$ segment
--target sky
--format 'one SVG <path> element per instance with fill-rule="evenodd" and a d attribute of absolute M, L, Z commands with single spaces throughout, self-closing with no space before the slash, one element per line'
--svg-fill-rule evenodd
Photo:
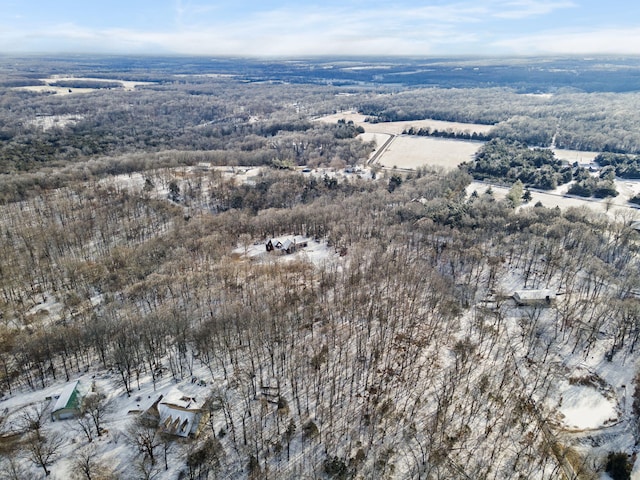
<path fill-rule="evenodd" d="M 327 55 L 405 55 L 414 56 L 584 54 L 640 54 L 640 2 L 633 0 L 385 0 L 296 0 L 193 0 L 110 0 L 106 1 L 36 0 L 0 0 L 0 53 L 11 54 L 34 53 L 66 53 L 227 55 L 258 57 L 297 57 Z"/>

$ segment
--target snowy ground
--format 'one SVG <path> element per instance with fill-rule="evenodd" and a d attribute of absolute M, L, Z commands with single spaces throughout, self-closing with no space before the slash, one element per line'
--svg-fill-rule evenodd
<path fill-rule="evenodd" d="M 492 125 L 476 124 L 444 121 L 428 119 L 422 120 L 372 123 L 366 122 L 366 116 L 353 111 L 348 111 L 326 116 L 319 119 L 319 121 L 330 123 L 335 123 L 339 120 L 352 121 L 357 125 L 362 126 L 367 133 L 381 133 L 394 135 L 398 135 L 412 127 L 415 129 L 426 128 L 442 131 L 450 130 L 458 132 L 483 133 L 488 133 L 493 127 Z"/>
<path fill-rule="evenodd" d="M 585 206 L 607 214 L 612 217 L 621 212 L 626 212 L 634 218 L 640 218 L 640 210 L 627 202 L 629 197 L 640 192 L 640 182 L 618 179 L 615 184 L 620 193 L 617 197 L 610 199 L 603 199 L 587 198 L 565 195 L 569 185 L 562 185 L 557 189 L 549 192 L 536 190 L 531 190 L 532 200 L 519 208 L 529 208 L 534 206 L 537 202 L 541 202 L 544 207 L 551 208 L 558 207 L 562 209 Z M 474 181 L 467 188 L 467 193 L 471 194 L 474 190 L 479 194 L 485 193 L 489 187 L 496 199 L 504 199 L 511 188 L 489 184 L 484 182 Z"/>
<path fill-rule="evenodd" d="M 124 91 L 133 91 L 137 86 L 151 84 L 151 82 L 146 82 L 128 81 L 113 79 L 87 78 L 61 76 L 56 76 L 40 79 L 45 85 L 14 87 L 14 89 L 21 90 L 30 91 L 38 93 L 50 93 L 58 95 L 64 95 L 95 92 L 96 88 L 73 88 L 50 85 L 57 82 L 75 80 L 79 81 L 106 82 L 112 83 L 113 82 L 119 83 Z"/>
<path fill-rule="evenodd" d="M 558 387 L 558 392 L 560 395 L 558 410 L 562 415 L 562 423 L 569 429 L 573 430 L 596 429 L 607 425 L 616 421 L 618 417 L 615 402 L 607 398 L 599 391 L 595 388 L 590 386 L 571 385 L 564 380 Z"/>
<path fill-rule="evenodd" d="M 69 125 L 73 125 L 84 118 L 82 115 L 50 115 L 48 116 L 39 116 L 32 120 L 27 122 L 27 124 L 32 125 L 45 131 L 49 130 L 56 127 L 60 127 L 61 128 Z"/>
<path fill-rule="evenodd" d="M 306 247 L 297 248 L 296 252 L 289 254 L 277 249 L 270 252 L 266 251 L 266 241 L 257 243 L 250 245 L 240 245 L 232 252 L 255 261 L 261 261 L 265 262 L 274 261 L 287 262 L 298 261 L 309 262 L 316 266 L 320 266 L 333 259 L 337 258 L 338 254 L 324 243 L 321 243 L 306 237 L 299 235 L 276 237 L 270 240 L 274 243 L 279 242 L 283 243 L 290 240 L 298 245 L 303 243 L 307 243 Z"/>
<path fill-rule="evenodd" d="M 442 168 L 446 170 L 456 169 L 460 163 L 471 161 L 478 150 L 483 144 L 482 142 L 419 136 L 401 135 L 395 137 L 382 154 L 377 161 L 381 166 L 389 168 L 414 169 L 424 166 Z"/>
<path fill-rule="evenodd" d="M 133 393 L 129 398 L 120 385 L 117 374 L 107 371 L 97 371 L 73 376 L 70 380 L 80 380 L 80 393 L 87 393 L 94 384 L 98 392 L 106 394 L 107 414 L 104 425 L 106 432 L 89 443 L 74 419 L 57 421 L 51 421 L 49 414 L 55 400 L 67 383 L 61 380 L 54 385 L 41 390 L 21 392 L 0 402 L 0 413 L 7 415 L 9 424 L 4 426 L 5 430 L 18 429 L 21 421 L 20 414 L 27 408 L 42 405 L 46 406 L 45 423 L 44 427 L 48 434 L 56 434 L 64 439 L 65 443 L 60 452 L 59 459 L 51 468 L 51 480 L 69 480 L 75 454 L 80 451 L 95 449 L 97 458 L 105 456 L 111 460 L 111 465 L 120 478 L 135 478 L 135 453 L 126 439 L 127 430 L 140 411 L 145 411 L 161 395 L 165 395 L 172 389 L 176 387 L 185 394 L 198 398 L 203 398 L 209 395 L 213 379 L 209 371 L 201 366 L 194 366 L 194 379 L 198 380 L 193 383 L 191 378 L 176 382 L 168 374 L 158 380 L 155 391 L 150 376 L 140 377 L 139 389 L 135 383 Z M 173 466 L 185 464 L 176 458 L 184 454 L 184 441 L 176 439 L 171 448 L 171 458 L 177 459 L 169 462 L 169 471 L 164 472 L 164 465 L 158 465 L 163 473 L 159 478 L 177 478 L 178 470 Z M 40 472 L 33 466 L 32 471 L 39 479 Z"/>

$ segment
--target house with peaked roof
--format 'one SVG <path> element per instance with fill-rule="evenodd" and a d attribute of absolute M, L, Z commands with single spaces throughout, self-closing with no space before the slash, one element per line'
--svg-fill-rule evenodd
<path fill-rule="evenodd" d="M 275 238 L 267 240 L 266 247 L 266 251 L 271 252 L 275 250 L 289 254 L 295 253 L 299 249 L 308 247 L 308 239 L 298 236 L 292 239 L 288 238 L 281 240 Z"/>
<path fill-rule="evenodd" d="M 159 428 L 162 432 L 182 437 L 197 436 L 208 417 L 208 411 L 204 407 L 204 398 L 199 401 L 195 397 L 183 394 L 180 390 L 175 388 L 168 392 L 166 396 L 160 398 L 154 405 L 157 409 L 159 417 Z"/>
<path fill-rule="evenodd" d="M 78 416 L 81 412 L 82 397 L 78 389 L 80 381 L 77 381 L 67 384 L 58 397 L 52 409 L 51 416 L 52 421 L 68 419 Z"/>

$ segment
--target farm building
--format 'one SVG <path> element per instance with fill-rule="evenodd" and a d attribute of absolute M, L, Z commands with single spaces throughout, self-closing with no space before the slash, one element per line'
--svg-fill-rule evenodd
<path fill-rule="evenodd" d="M 68 419 L 73 418 L 81 413 L 81 402 L 82 398 L 78 389 L 79 385 L 79 380 L 66 385 L 60 394 L 55 403 L 51 413 L 52 421 Z"/>
<path fill-rule="evenodd" d="M 516 303 L 521 306 L 534 305 L 550 305 L 555 301 L 556 295 L 555 291 L 548 289 L 533 289 L 529 290 L 518 290 L 513 293 L 513 297 Z"/>
<path fill-rule="evenodd" d="M 193 397 L 184 394 L 177 389 L 173 389 L 165 396 L 160 398 L 151 409 L 157 409 L 157 413 L 159 417 L 159 427 L 161 431 L 182 437 L 197 436 L 200 430 L 202 425 L 207 419 L 207 414 L 204 408 L 204 402 L 199 402 Z"/>

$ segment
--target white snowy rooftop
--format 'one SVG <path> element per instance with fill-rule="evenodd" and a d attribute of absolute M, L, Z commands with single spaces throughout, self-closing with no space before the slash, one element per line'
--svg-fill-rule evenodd
<path fill-rule="evenodd" d="M 66 385 L 62 391 L 55 404 L 53 408 L 53 412 L 66 408 L 71 398 L 79 383 L 79 381 L 75 381 Z"/>

